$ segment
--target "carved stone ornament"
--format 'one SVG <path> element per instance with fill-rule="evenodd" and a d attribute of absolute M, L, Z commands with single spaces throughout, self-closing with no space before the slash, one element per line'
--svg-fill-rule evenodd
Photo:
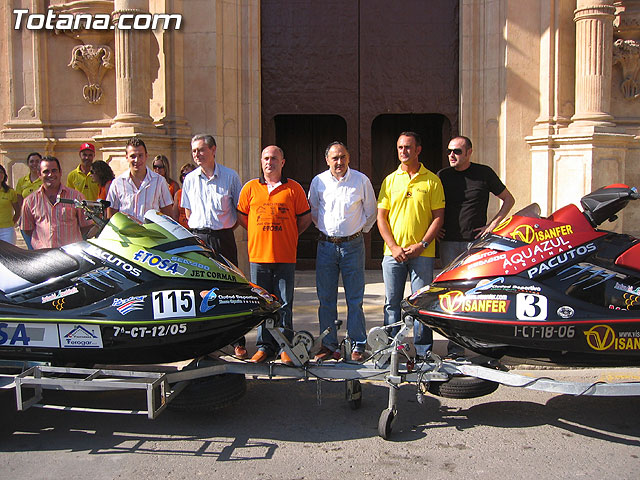
<path fill-rule="evenodd" d="M 629 40 L 619 39 L 614 42 L 613 60 L 613 64 L 620 64 L 623 72 L 623 80 L 620 86 L 623 95 L 625 99 L 632 100 L 640 97 L 640 43 L 634 40 Z"/>
<path fill-rule="evenodd" d="M 107 71 L 114 68 L 114 56 L 112 48 L 106 44 L 113 42 L 114 34 L 112 28 L 86 28 L 88 24 L 74 21 L 74 25 L 55 29 L 55 34 L 62 33 L 80 43 L 73 48 L 71 54 L 71 60 L 68 66 L 74 69 L 83 71 L 87 77 L 88 83 L 83 88 L 83 97 L 89 104 L 96 104 L 100 102 L 103 92 L 101 85 L 102 80 Z M 96 19 L 100 16 L 109 20 L 114 7 L 113 0 L 77 0 L 48 7 L 60 16 L 64 15 L 68 16 L 73 15 L 75 20 L 81 16 Z"/>
<path fill-rule="evenodd" d="M 92 45 L 78 45 L 73 48 L 71 60 L 69 66 L 77 70 L 82 70 L 86 75 L 89 83 L 83 87 L 83 96 L 86 101 L 92 104 L 96 104 L 100 101 L 103 91 L 102 92 L 101 82 L 107 70 L 114 68 L 112 49 L 108 46 L 104 45 L 96 47 Z"/>

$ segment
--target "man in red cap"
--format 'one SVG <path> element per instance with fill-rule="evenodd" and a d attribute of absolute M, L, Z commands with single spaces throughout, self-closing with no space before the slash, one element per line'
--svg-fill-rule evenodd
<path fill-rule="evenodd" d="M 83 194 L 86 199 L 90 201 L 95 201 L 99 195 L 100 186 L 89 174 L 95 155 L 95 148 L 93 144 L 89 143 L 83 143 L 80 147 L 79 151 L 80 163 L 77 168 L 70 172 L 67 177 L 67 186 L 76 190 Z"/>

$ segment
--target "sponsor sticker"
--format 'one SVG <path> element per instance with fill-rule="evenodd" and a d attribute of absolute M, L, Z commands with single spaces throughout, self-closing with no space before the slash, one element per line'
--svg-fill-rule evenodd
<path fill-rule="evenodd" d="M 232 282 L 237 282 L 237 277 L 231 273 L 201 270 L 193 270 L 189 273 L 191 277 L 200 278 L 206 278 L 211 279 L 222 280 Z"/>
<path fill-rule="evenodd" d="M 636 295 L 640 295 L 640 286 L 636 287 L 622 283 L 616 282 L 614 286 L 615 289 L 632 294 Z"/>
<path fill-rule="evenodd" d="M 574 233 L 570 225 L 564 225 L 541 230 L 536 229 L 530 225 L 520 225 L 513 230 L 509 235 L 514 239 L 530 244 L 534 242 L 539 242 L 556 238 L 563 236 L 570 235 Z"/>
<path fill-rule="evenodd" d="M 50 301 L 54 301 L 70 295 L 78 293 L 78 290 L 76 286 L 68 288 L 59 290 L 50 294 L 41 297 L 41 303 L 46 303 Z"/>
<path fill-rule="evenodd" d="M 60 347 L 58 335 L 58 326 L 54 324 L 40 323 L 24 323 L 2 322 L 0 325 L 0 346 L 17 347 Z"/>
<path fill-rule="evenodd" d="M 169 259 L 162 258 L 161 256 L 142 250 L 140 250 L 134 254 L 134 260 L 144 263 L 161 271 L 170 273 L 174 275 L 183 275 L 187 273 L 187 268 L 180 265 L 176 262 Z"/>
<path fill-rule="evenodd" d="M 212 288 L 211 290 L 204 292 L 200 292 L 203 299 L 200 305 L 200 309 L 199 309 L 201 313 L 205 313 L 213 308 L 217 305 L 217 294 L 218 288 Z"/>
<path fill-rule="evenodd" d="M 200 305 L 200 312 L 205 313 L 219 305 L 230 305 L 234 304 L 241 305 L 258 305 L 260 301 L 259 297 L 248 295 L 239 295 L 235 294 L 229 295 L 218 295 L 218 288 L 213 288 L 208 291 L 202 291 L 200 294 L 203 299 Z"/>
<path fill-rule="evenodd" d="M 602 325 L 596 325 L 584 332 L 587 344 L 594 350 L 598 351 L 613 350 L 619 351 L 622 350 L 640 350 L 640 330 L 620 332 L 616 335 L 615 331 L 608 325 L 600 324 Z"/>
<path fill-rule="evenodd" d="M 59 324 L 59 330 L 60 346 L 63 348 L 103 348 L 102 335 L 101 337 L 100 327 L 96 325 L 70 324 Z"/>
<path fill-rule="evenodd" d="M 508 292 L 541 292 L 541 287 L 532 285 L 504 284 L 504 277 L 498 277 L 491 280 L 485 279 L 480 280 L 473 289 L 467 291 L 465 295 L 473 295 L 479 292 L 490 290 L 496 290 Z"/>
<path fill-rule="evenodd" d="M 637 307 L 640 301 L 640 297 L 636 295 L 627 293 L 623 293 L 623 297 L 627 311 L 628 310 L 633 309 L 631 308 L 635 306 Z"/>
<path fill-rule="evenodd" d="M 494 251 L 489 254 L 484 254 L 480 260 L 472 261 L 476 259 L 473 256 L 466 260 L 463 264 L 466 268 L 476 268 L 486 264 L 491 263 L 502 260 L 506 260 L 507 254 L 501 253 L 503 254 L 498 254 Z M 467 260 L 471 260 L 471 262 L 467 263 Z"/>
<path fill-rule="evenodd" d="M 562 306 L 557 309 L 557 315 L 562 318 L 565 319 L 573 317 L 575 312 L 573 308 L 569 306 Z"/>
<path fill-rule="evenodd" d="M 459 313 L 469 313 L 473 312 L 484 313 L 493 313 L 506 314 L 510 302 L 505 295 L 466 295 L 460 291 L 450 291 L 446 293 L 439 295 L 440 306 L 443 311 L 450 314 Z"/>
<path fill-rule="evenodd" d="M 178 256 L 172 256 L 170 261 L 181 263 L 195 267 L 207 271 L 211 270 L 209 269 L 211 268 L 207 265 L 202 264 L 198 262 L 193 261 L 189 259 L 180 257 Z"/>
<path fill-rule="evenodd" d="M 595 243 L 590 243 L 558 254 L 552 258 L 541 263 L 527 270 L 527 274 L 529 278 L 534 278 L 579 257 L 584 256 L 597 250 Z"/>
<path fill-rule="evenodd" d="M 112 254 L 102 250 L 97 247 L 93 245 L 89 245 L 86 250 L 89 254 L 102 259 L 120 268 L 126 272 L 131 274 L 135 276 L 140 276 L 142 271 L 123 260 Z"/>
<path fill-rule="evenodd" d="M 546 258 L 552 257 L 571 248 L 571 243 L 562 238 L 557 238 L 550 240 L 546 240 L 538 243 L 533 246 L 523 247 L 511 253 L 507 254 L 507 258 L 503 262 L 503 268 L 506 273 L 510 273 L 511 269 L 521 267 L 527 268 L 542 261 Z"/>
<path fill-rule="evenodd" d="M 53 300 L 52 305 L 55 309 L 56 307 L 56 310 L 61 311 L 63 310 L 65 302 L 65 298 L 61 298 L 57 300 Z"/>
<path fill-rule="evenodd" d="M 125 299 L 117 298 L 113 300 L 112 306 L 116 308 L 120 314 L 125 315 L 133 311 L 140 310 L 144 309 L 144 303 L 147 295 L 143 295 L 139 296 L 132 296 Z"/>

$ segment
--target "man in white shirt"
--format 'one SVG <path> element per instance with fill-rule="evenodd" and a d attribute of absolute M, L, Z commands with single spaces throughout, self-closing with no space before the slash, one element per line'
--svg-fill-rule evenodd
<path fill-rule="evenodd" d="M 331 331 L 323 340 L 323 347 L 314 359 L 319 360 L 338 359 L 340 355 L 338 348 L 337 334 L 334 323 L 337 318 L 337 297 L 339 277 L 341 273 L 347 305 L 347 331 L 352 344 L 351 360 L 362 361 L 366 340 L 365 318 L 362 306 L 365 286 L 365 248 L 363 234 L 369 232 L 376 220 L 377 209 L 375 193 L 367 176 L 349 167 L 349 152 L 342 142 L 333 142 L 326 148 L 325 157 L 329 169 L 312 179 L 308 196 L 313 222 L 320 231 L 316 262 L 316 288 L 320 305 L 318 315 L 321 332 L 331 326 Z"/>
<path fill-rule="evenodd" d="M 126 156 L 130 168 L 114 179 L 110 187 L 106 200 L 111 202 L 107 212 L 109 218 L 119 211 L 129 215 L 142 223 L 146 212 L 150 210 L 160 210 L 163 214 L 171 215 L 173 201 L 166 180 L 161 176 L 153 172 L 146 166 L 147 156 L 146 144 L 138 137 L 132 137 L 127 143 L 125 148 Z"/>

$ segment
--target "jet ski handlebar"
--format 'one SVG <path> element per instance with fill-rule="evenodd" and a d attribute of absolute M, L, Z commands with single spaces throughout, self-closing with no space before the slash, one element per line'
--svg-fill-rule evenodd
<path fill-rule="evenodd" d="M 70 204 L 84 211 L 85 215 L 95 223 L 101 230 L 108 222 L 104 217 L 106 210 L 110 205 L 110 202 L 101 199 L 94 201 L 82 200 L 63 198 L 58 194 L 57 202 L 66 204 Z"/>

